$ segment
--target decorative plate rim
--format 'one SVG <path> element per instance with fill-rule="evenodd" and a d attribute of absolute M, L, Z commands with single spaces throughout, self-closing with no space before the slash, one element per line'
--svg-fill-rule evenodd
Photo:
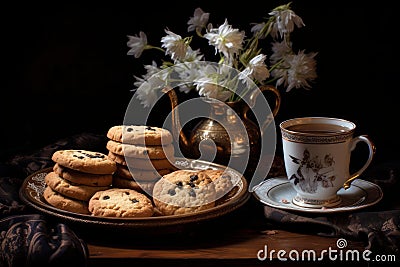
<path fill-rule="evenodd" d="M 240 179 L 236 186 L 238 188 L 234 195 L 229 197 L 226 201 L 212 208 L 192 213 L 177 215 L 157 216 L 142 218 L 127 218 L 105 217 L 95 216 L 75 213 L 59 209 L 52 206 L 43 200 L 43 191 L 39 188 L 27 190 L 32 183 L 44 183 L 44 176 L 53 169 L 51 167 L 45 168 L 29 175 L 24 181 L 19 191 L 19 195 L 22 201 L 33 208 L 43 213 L 71 222 L 90 224 L 98 226 L 113 226 L 125 228 L 147 228 L 169 226 L 202 221 L 222 216 L 235 210 L 247 202 L 251 195 L 247 189 L 248 183 L 244 176 L 235 170 L 225 166 L 218 164 L 201 160 L 197 160 L 182 158 L 177 158 L 175 162 L 180 161 L 180 166 L 189 167 L 186 169 L 196 169 L 196 166 L 209 167 L 218 169 L 227 168 L 240 175 Z M 33 192 L 36 196 L 30 194 Z"/>
<path fill-rule="evenodd" d="M 265 205 L 276 208 L 284 210 L 300 212 L 307 213 L 324 214 L 344 212 L 352 211 L 361 209 L 369 207 L 374 205 L 378 203 L 383 197 L 383 192 L 379 185 L 366 180 L 361 179 L 357 179 L 353 181 L 352 185 L 356 186 L 365 192 L 367 199 L 361 202 L 357 201 L 351 205 L 346 206 L 342 206 L 327 208 L 306 208 L 295 205 L 290 202 L 289 205 L 275 201 L 268 196 L 264 194 L 267 189 L 268 193 L 270 191 L 277 187 L 282 186 L 288 183 L 287 177 L 274 177 L 263 181 L 259 185 L 255 187 L 252 193 L 255 198 L 260 202 Z M 371 194 L 368 194 L 367 190 L 375 190 L 376 197 L 371 197 Z M 371 187 L 369 188 L 362 187 L 361 183 L 367 184 Z"/>

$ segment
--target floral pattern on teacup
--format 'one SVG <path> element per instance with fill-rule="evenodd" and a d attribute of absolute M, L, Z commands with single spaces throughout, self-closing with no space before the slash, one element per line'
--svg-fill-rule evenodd
<path fill-rule="evenodd" d="M 333 172 L 334 170 L 333 166 L 335 162 L 334 158 L 329 154 L 324 155 L 326 156 L 320 157 L 317 155 L 312 156 L 308 149 L 303 150 L 303 158 L 301 159 L 295 157 L 291 155 L 289 155 L 293 162 L 299 165 L 296 172 L 288 179 L 293 181 L 294 185 L 299 186 L 302 191 L 308 193 L 315 193 L 319 185 L 325 188 L 330 187 L 334 187 L 333 182 L 336 178 Z"/>

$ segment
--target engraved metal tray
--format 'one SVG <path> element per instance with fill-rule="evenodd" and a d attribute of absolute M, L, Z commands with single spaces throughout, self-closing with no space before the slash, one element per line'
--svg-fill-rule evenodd
<path fill-rule="evenodd" d="M 226 196 L 222 198 L 222 201 L 218 201 L 216 206 L 209 209 L 182 215 L 157 216 L 142 218 L 123 218 L 94 216 L 70 212 L 56 208 L 47 203 L 42 195 L 46 185 L 44 178 L 46 174 L 52 171 L 52 167 L 41 170 L 30 175 L 25 179 L 20 189 L 19 194 L 22 201 L 33 208 L 44 214 L 52 216 L 65 222 L 72 223 L 89 227 L 105 227 L 114 229 L 131 230 L 138 230 L 180 226 L 191 223 L 195 223 L 219 217 L 229 213 L 242 206 L 250 197 L 248 190 L 248 183 L 242 174 L 228 167 L 214 163 L 200 160 L 194 160 L 183 158 L 177 158 L 174 165 L 180 169 L 204 170 L 209 168 L 214 169 L 224 169 L 228 168 L 231 174 L 239 176 L 234 180 L 239 181 Z"/>

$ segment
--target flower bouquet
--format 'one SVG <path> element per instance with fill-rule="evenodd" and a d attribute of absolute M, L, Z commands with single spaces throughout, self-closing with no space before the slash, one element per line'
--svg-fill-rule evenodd
<path fill-rule="evenodd" d="M 305 50 L 294 51 L 291 39 L 291 33 L 297 28 L 305 26 L 302 19 L 291 9 L 291 2 L 272 9 L 265 20 L 259 23 L 250 24 L 251 28 L 249 34 L 236 28 L 229 24 L 227 19 L 217 27 L 209 22 L 210 13 L 206 13 L 200 8 L 196 8 L 193 15 L 188 21 L 188 33 L 196 33 L 189 36 L 182 37 L 166 27 L 165 31 L 166 35 L 162 37 L 160 46 L 150 44 L 145 33 L 141 31 L 138 35 L 128 35 L 127 45 L 130 49 L 127 54 L 138 58 L 147 50 L 156 50 L 162 53 L 161 62 L 153 60 L 151 64 L 144 65 L 146 73 L 141 76 L 135 76 L 134 89 L 135 95 L 145 107 L 152 107 L 157 100 L 162 89 L 166 87 L 178 87 L 180 91 L 185 92 L 196 90 L 200 96 L 227 102 L 241 99 L 260 86 L 270 84 L 287 92 L 295 88 L 311 89 L 311 82 L 316 79 L 316 52 L 305 53 Z M 201 52 L 200 48 L 195 47 L 194 42 L 198 38 L 207 40 L 209 45 L 214 48 L 215 54 L 210 56 L 211 60 L 207 59 L 207 54 Z"/>

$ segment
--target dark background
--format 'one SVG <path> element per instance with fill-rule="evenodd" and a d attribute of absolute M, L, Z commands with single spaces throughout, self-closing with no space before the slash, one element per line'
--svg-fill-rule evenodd
<path fill-rule="evenodd" d="M 2 70 L 0 108 L 0 159 L 5 159 L 17 153 L 36 149 L 64 137 L 85 132 L 104 134 L 113 125 L 122 124 L 125 110 L 133 95 L 133 75 L 141 76 L 144 72 L 142 64 L 150 64 L 152 57 L 148 56 L 138 59 L 127 55 L 127 35 L 137 35 L 141 29 L 147 34 L 149 42 L 158 45 L 166 27 L 178 34 L 186 35 L 187 23 L 197 6 L 210 13 L 210 23 L 221 25 L 226 17 L 231 25 L 249 33 L 250 23 L 259 22 L 274 7 L 288 1 L 267 1 L 238 4 L 208 1 L 188 1 L 181 3 L 168 1 L 156 3 L 150 1 L 130 4 L 113 2 L 89 5 L 68 3 L 48 4 L 14 4 L 1 9 L 1 61 Z M 397 12 L 390 1 L 353 2 L 349 1 L 293 1 L 292 8 L 303 20 L 307 27 L 296 30 L 293 39 L 295 46 L 308 52 L 318 52 L 317 78 L 311 90 L 295 89 L 287 93 L 282 90 L 282 107 L 276 119 L 276 126 L 284 119 L 301 116 L 322 116 L 339 117 L 354 121 L 358 126 L 356 134 L 368 134 L 375 142 L 377 149 L 375 163 L 399 158 L 400 140 L 398 133 L 398 115 L 399 105 L 397 97 L 399 74 L 399 54 L 396 39 L 399 32 Z M 163 107 L 158 116 L 170 112 L 169 107 Z"/>

